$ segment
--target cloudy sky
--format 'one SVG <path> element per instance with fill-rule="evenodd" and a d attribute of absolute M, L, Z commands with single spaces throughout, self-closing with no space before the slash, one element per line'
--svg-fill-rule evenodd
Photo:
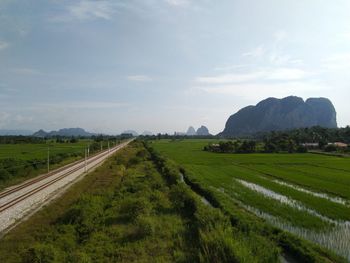
<path fill-rule="evenodd" d="M 82 127 L 95 132 L 117 133 L 127 129 L 134 129 L 138 131 L 170 132 L 186 130 L 189 125 L 195 126 L 206 125 L 212 133 L 216 133 L 222 130 L 228 117 L 242 107 L 253 104 L 267 97 L 301 96 L 305 99 L 309 97 L 328 97 L 333 101 L 338 113 L 338 122 L 341 127 L 350 124 L 350 0 L 310 0 L 306 1 L 284 0 L 95 0 L 0 0 L 0 129 L 42 129 L 50 130 L 65 127 Z"/>

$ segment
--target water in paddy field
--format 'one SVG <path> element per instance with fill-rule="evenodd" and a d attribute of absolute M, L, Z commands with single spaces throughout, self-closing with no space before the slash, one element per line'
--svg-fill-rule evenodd
<path fill-rule="evenodd" d="M 320 218 L 325 221 L 335 225 L 327 231 L 319 232 L 303 228 L 297 227 L 288 222 L 252 207 L 247 205 L 225 193 L 224 188 L 216 189 L 216 190 L 221 192 L 247 210 L 264 219 L 274 226 L 294 234 L 302 238 L 313 242 L 333 251 L 341 256 L 345 257 L 350 261 L 350 221 L 336 221 L 321 215 L 311 209 L 305 207 L 300 203 L 283 195 L 274 192 L 259 185 L 244 181 L 245 180 L 236 180 L 244 186 L 265 196 L 272 199 L 288 205 L 296 209 L 304 211 Z"/>
<path fill-rule="evenodd" d="M 326 222 L 337 225 L 340 224 L 350 224 L 350 222 L 348 221 L 340 221 L 334 220 L 320 214 L 316 211 L 310 208 L 305 207 L 301 202 L 297 201 L 286 196 L 275 192 L 259 185 L 242 180 L 238 179 L 235 180 L 238 182 L 249 189 L 259 193 L 265 196 L 266 197 L 276 200 L 283 204 L 285 204 L 295 209 L 306 212 L 321 219 Z"/>
<path fill-rule="evenodd" d="M 278 180 L 274 180 L 272 181 L 281 185 L 286 186 L 298 191 L 302 192 L 321 198 L 326 199 L 332 202 L 348 206 L 349 205 L 347 200 L 344 199 L 339 197 L 334 197 L 324 193 L 320 193 L 312 191 L 309 190 L 296 185 L 291 184 Z"/>

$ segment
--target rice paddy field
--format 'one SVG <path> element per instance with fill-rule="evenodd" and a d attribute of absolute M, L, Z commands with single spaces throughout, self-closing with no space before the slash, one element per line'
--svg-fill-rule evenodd
<path fill-rule="evenodd" d="M 182 140 L 176 141 L 160 140 L 151 142 L 152 147 L 165 156 L 173 160 L 184 168 L 190 177 L 205 188 L 222 196 L 225 203 L 233 203 L 245 211 L 255 215 L 273 226 L 291 233 L 301 238 L 312 242 L 337 254 L 350 261 L 350 158 L 310 154 L 226 154 L 207 152 L 203 151 L 203 147 L 214 140 Z"/>

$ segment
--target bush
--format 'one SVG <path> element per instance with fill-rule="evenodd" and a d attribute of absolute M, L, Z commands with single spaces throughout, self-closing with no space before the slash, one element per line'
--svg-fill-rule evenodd
<path fill-rule="evenodd" d="M 326 152 L 333 152 L 337 151 L 337 147 L 335 145 L 329 144 L 331 145 L 328 145 L 324 148 Z"/>
<path fill-rule="evenodd" d="M 135 199 L 135 198 L 130 197 L 125 199 L 121 202 L 119 211 L 127 217 L 132 221 L 136 221 L 137 218 L 142 215 L 149 215 L 151 211 L 151 205 L 147 199 L 143 198 L 139 198 Z"/>
<path fill-rule="evenodd" d="M 177 185 L 172 187 L 170 191 L 170 199 L 173 204 L 174 208 L 185 215 L 189 217 L 193 216 L 197 209 L 196 200 L 194 195 L 188 187 L 183 184 L 179 184 Z"/>
<path fill-rule="evenodd" d="M 42 263 L 51 262 L 49 263 L 56 262 L 62 262 L 58 259 L 60 259 L 59 252 L 56 248 L 49 244 L 45 244 L 37 243 L 25 251 L 22 256 L 22 261 L 26 263 Z"/>
<path fill-rule="evenodd" d="M 147 217 L 139 217 L 135 220 L 134 224 L 136 227 L 136 236 L 139 238 L 144 238 L 148 236 L 152 236 L 153 235 L 155 231 L 155 227 L 153 222 L 151 218 Z"/>
<path fill-rule="evenodd" d="M 135 156 L 135 157 L 130 158 L 128 162 L 127 166 L 130 167 L 134 166 L 141 162 L 141 159 L 140 158 Z"/>
<path fill-rule="evenodd" d="M 73 224 L 79 234 L 81 239 L 85 239 L 92 231 L 97 231 L 96 226 L 100 225 L 103 219 L 104 207 L 103 199 L 98 196 L 88 195 L 82 197 L 64 216 L 60 221 L 67 224 Z"/>
<path fill-rule="evenodd" d="M 70 255 L 70 262 L 79 263 L 92 263 L 92 261 L 90 257 L 86 253 L 79 251 L 72 253 L 72 255 Z"/>
<path fill-rule="evenodd" d="M 2 168 L 0 168 L 0 181 L 4 181 L 9 179 L 11 176 L 11 174 L 6 170 Z"/>
<path fill-rule="evenodd" d="M 300 145 L 298 146 L 296 151 L 299 153 L 307 153 L 308 152 L 307 147 Z"/>

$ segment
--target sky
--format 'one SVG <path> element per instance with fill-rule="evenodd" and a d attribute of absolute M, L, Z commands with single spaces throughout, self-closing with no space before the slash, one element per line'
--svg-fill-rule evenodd
<path fill-rule="evenodd" d="M 337 109 L 338 126 L 350 125 L 350 1 L 346 0 L 218 0 L 17 0 L 0 0 L 0 129 L 53 130 L 65 127 L 81 127 L 93 132 L 116 134 L 128 129 L 167 133 L 186 130 L 191 125 L 196 128 L 205 124 L 213 134 L 222 131 L 229 116 L 247 105 L 254 105 L 264 98 L 294 95 L 306 99 L 310 97 L 328 97 Z"/>

